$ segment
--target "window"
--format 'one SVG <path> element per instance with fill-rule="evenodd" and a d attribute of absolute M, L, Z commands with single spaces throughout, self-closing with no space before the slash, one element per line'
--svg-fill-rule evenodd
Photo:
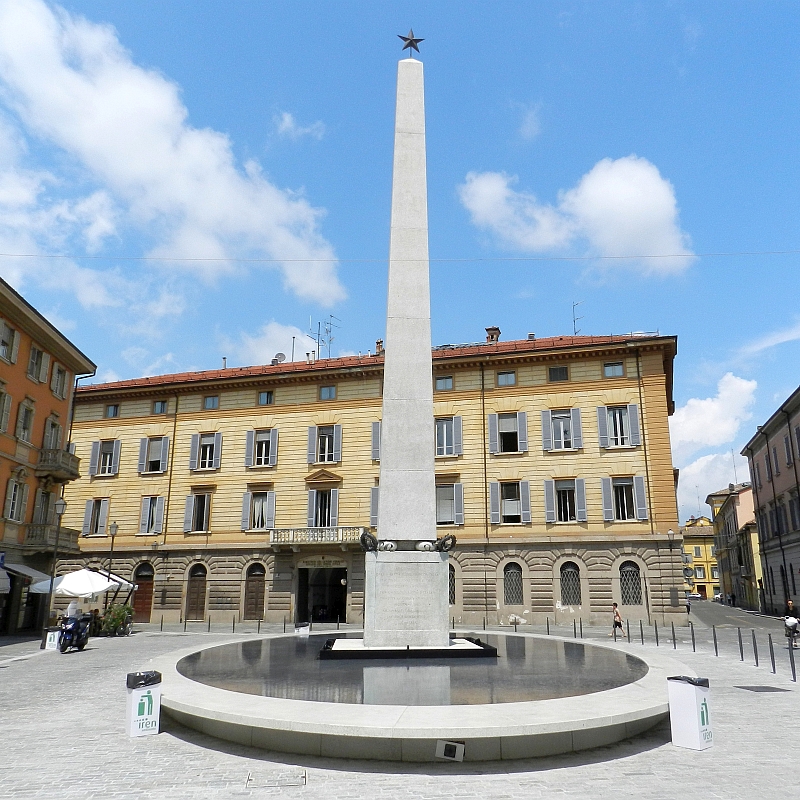
<path fill-rule="evenodd" d="M 443 377 L 436 377 L 435 382 L 435 387 L 436 391 L 453 390 L 453 376 L 445 376 Z"/>
<path fill-rule="evenodd" d="M 568 381 L 568 367 L 564 366 L 560 366 L 558 367 L 550 367 L 548 371 L 548 378 L 549 382 L 557 382 Z"/>
<path fill-rule="evenodd" d="M 7 431 L 12 401 L 12 397 L 5 390 L 5 384 L 0 380 L 0 431 L 4 432 Z"/>
<path fill-rule="evenodd" d="M 252 493 L 251 510 L 250 529 L 255 530 L 267 530 L 274 527 L 274 492 L 264 491 L 257 491 Z"/>
<path fill-rule="evenodd" d="M 516 385 L 516 373 L 513 371 L 506 372 L 499 372 L 497 375 L 497 386 L 500 387 L 508 386 L 512 386 Z"/>
<path fill-rule="evenodd" d="M 499 452 L 519 452 L 518 425 L 518 417 L 516 413 L 509 413 L 505 414 L 498 414 L 498 438 Z"/>
<path fill-rule="evenodd" d="M 437 525 L 455 524 L 455 488 L 453 484 L 436 485 L 436 521 Z"/>
<path fill-rule="evenodd" d="M 626 446 L 637 446 L 641 444 L 638 406 L 634 404 L 625 405 L 598 407 L 597 412 L 599 442 L 601 449 Z"/>
<path fill-rule="evenodd" d="M 198 469 L 215 469 L 215 446 L 216 434 L 210 434 L 201 434 L 199 442 Z"/>
<path fill-rule="evenodd" d="M 702 551 L 701 546 L 694 546 L 694 557 L 698 558 L 702 556 Z"/>
<path fill-rule="evenodd" d="M 624 446 L 629 444 L 629 434 L 628 411 L 627 405 L 620 407 L 608 407 L 608 422 L 609 442 L 610 446 Z"/>
<path fill-rule="evenodd" d="M 787 466 L 792 466 L 793 464 L 792 452 L 791 443 L 791 437 L 787 434 L 784 438 L 784 444 L 786 463 Z"/>
<path fill-rule="evenodd" d="M 573 562 L 569 561 L 562 564 L 560 571 L 560 577 L 561 599 L 562 606 L 581 606 L 581 595 L 580 572 L 578 566 Z"/>
<path fill-rule="evenodd" d="M 331 510 L 332 490 L 315 490 L 314 523 L 312 527 L 331 527 Z"/>
<path fill-rule="evenodd" d="M 54 494 L 50 492 L 39 489 L 37 492 L 36 502 L 34 510 L 33 522 L 36 524 L 51 524 L 54 511 L 53 505 L 54 501 Z"/>
<path fill-rule="evenodd" d="M 189 531 L 198 532 L 204 532 L 209 530 L 210 507 L 211 497 L 211 493 L 198 493 L 192 495 L 191 527 Z"/>
<path fill-rule="evenodd" d="M 436 455 L 441 456 L 454 455 L 454 432 L 453 417 L 437 418 L 435 422 L 436 430 Z"/>
<path fill-rule="evenodd" d="M 631 520 L 636 519 L 633 485 L 633 480 L 630 478 L 615 478 L 612 482 L 614 505 L 614 518 L 617 520 Z"/>
<path fill-rule="evenodd" d="M 456 604 L 456 573 L 453 564 L 449 564 L 449 571 L 448 569 L 449 576 L 448 597 L 449 605 L 452 606 Z"/>
<path fill-rule="evenodd" d="M 8 479 L 4 512 L 6 519 L 21 523 L 25 521 L 26 512 L 29 488 L 22 477 L 21 478 L 17 472 Z"/>
<path fill-rule="evenodd" d="M 336 386 L 320 386 L 320 400 L 332 400 L 336 399 Z"/>
<path fill-rule="evenodd" d="M 139 472 L 162 472 L 166 470 L 166 465 L 169 439 L 166 437 L 155 437 L 147 439 L 140 440 L 140 457 Z"/>
<path fill-rule="evenodd" d="M 774 466 L 774 472 L 775 476 L 780 475 L 780 465 L 778 456 L 777 447 L 773 447 L 772 450 Z"/>
<path fill-rule="evenodd" d="M 34 413 L 33 407 L 26 401 L 21 403 L 18 409 L 18 414 L 16 434 L 17 438 L 24 442 L 31 443 Z"/>
<path fill-rule="evenodd" d="M 104 476 L 117 475 L 119 468 L 121 449 L 121 440 L 113 440 L 99 441 L 92 442 L 88 473 L 90 477 L 99 475 Z"/>
<path fill-rule="evenodd" d="M 766 469 L 766 478 L 768 482 L 772 480 L 772 472 L 771 461 L 770 456 L 768 451 L 764 456 L 764 460 Z"/>
<path fill-rule="evenodd" d="M 153 414 L 166 414 L 167 412 L 168 404 L 166 400 L 156 400 L 153 404 Z"/>
<path fill-rule="evenodd" d="M 86 505 L 82 531 L 82 535 L 87 536 L 102 536 L 106 535 L 106 526 L 108 517 L 109 503 L 109 498 L 98 498 L 87 501 Z"/>
<path fill-rule="evenodd" d="M 754 464 L 755 472 L 755 483 L 760 490 L 762 487 L 762 482 L 761 478 L 760 465 L 757 463 Z"/>
<path fill-rule="evenodd" d="M 203 410 L 217 410 L 219 407 L 219 395 L 213 396 L 207 396 L 203 398 Z"/>
<path fill-rule="evenodd" d="M 504 602 L 506 606 L 512 605 L 516 605 L 520 606 L 524 604 L 523 593 L 523 588 L 522 569 L 521 565 L 515 562 L 511 562 L 506 564 L 503 571 L 504 583 Z"/>
<path fill-rule="evenodd" d="M 608 378 L 617 377 L 624 377 L 624 367 L 623 362 L 610 362 L 604 364 L 604 377 Z"/>
<path fill-rule="evenodd" d="M 19 341 L 19 336 L 17 332 L 3 321 L 0 320 L 0 357 L 11 363 L 15 363 Z"/>
<path fill-rule="evenodd" d="M 639 567 L 635 562 L 627 561 L 620 566 L 620 581 L 621 605 L 642 605 L 642 590 Z"/>
<path fill-rule="evenodd" d="M 317 461 L 321 463 L 328 462 L 334 462 L 334 443 L 335 433 L 334 426 L 318 426 L 318 438 Z"/>
<path fill-rule="evenodd" d="M 556 480 L 555 485 L 557 512 L 557 522 L 571 522 L 576 520 L 576 505 L 575 480 Z"/>
<path fill-rule="evenodd" d="M 98 474 L 103 475 L 111 475 L 115 474 L 114 463 L 114 450 L 115 440 L 110 440 L 101 442 L 100 447 L 100 455 L 98 469 Z"/>
<path fill-rule="evenodd" d="M 699 565 L 694 567 L 695 578 L 699 580 L 705 580 L 705 567 Z"/>
<path fill-rule="evenodd" d="M 552 430 L 552 445 L 553 449 L 573 449 L 572 426 L 572 415 L 571 410 L 567 410 L 560 410 L 551 412 Z"/>
<path fill-rule="evenodd" d="M 67 370 L 59 364 L 55 364 L 53 368 L 51 382 L 51 392 L 61 399 L 65 399 L 67 394 Z"/>
<path fill-rule="evenodd" d="M 42 350 L 32 345 L 31 347 L 27 372 L 28 377 L 40 382 L 40 376 L 44 367 L 45 355 Z"/>
<path fill-rule="evenodd" d="M 142 498 L 141 514 L 140 519 L 139 534 L 157 534 L 162 532 L 163 526 L 164 502 L 164 497 L 152 496 Z"/>
<path fill-rule="evenodd" d="M 710 554 L 712 558 L 716 557 L 716 547 L 715 545 L 711 545 L 711 547 Z"/>
<path fill-rule="evenodd" d="M 273 391 L 268 390 L 258 392 L 257 401 L 258 406 L 273 405 Z"/>
<path fill-rule="evenodd" d="M 51 417 L 46 422 L 43 443 L 43 449 L 59 449 L 61 445 L 62 427 L 55 418 Z"/>
<path fill-rule="evenodd" d="M 119 404 L 110 404 L 105 407 L 105 418 L 115 418 L 119 417 Z"/>
<path fill-rule="evenodd" d="M 270 466 L 270 454 L 271 434 L 271 430 L 260 430 L 255 432 L 254 445 L 254 457 L 253 466 Z"/>
<path fill-rule="evenodd" d="M 718 580 L 719 578 L 719 568 L 715 566 L 711 566 L 711 576 L 712 580 Z"/>
<path fill-rule="evenodd" d="M 522 521 L 521 514 L 521 507 L 520 486 L 519 482 L 500 483 L 501 495 L 501 518 L 503 523 L 519 523 Z"/>

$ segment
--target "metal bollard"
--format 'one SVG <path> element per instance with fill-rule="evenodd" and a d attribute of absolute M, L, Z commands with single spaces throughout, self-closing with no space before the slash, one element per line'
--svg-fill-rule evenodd
<path fill-rule="evenodd" d="M 232 632 L 235 632 L 236 616 L 235 618 L 235 614 L 232 619 Z"/>
<path fill-rule="evenodd" d="M 340 615 L 337 614 L 337 631 L 340 630 Z"/>
<path fill-rule="evenodd" d="M 673 649 L 676 650 L 676 638 L 674 625 L 674 621 L 671 621 L 671 629 L 673 645 Z"/>
<path fill-rule="evenodd" d="M 550 635 L 550 628 L 549 617 L 547 617 L 546 620 L 546 629 L 547 635 Z"/>
<path fill-rule="evenodd" d="M 696 652 L 695 633 L 693 623 L 690 622 L 690 626 L 693 652 Z"/>
<path fill-rule="evenodd" d="M 309 623 L 309 633 L 312 632 L 313 628 L 313 621 L 310 620 Z"/>
<path fill-rule="evenodd" d="M 716 630 L 714 625 L 712 625 L 712 629 L 713 639 L 715 654 L 718 658 L 718 644 L 717 639 Z"/>
<path fill-rule="evenodd" d="M 452 621 L 452 629 L 455 630 L 455 619 L 453 616 Z"/>
<path fill-rule="evenodd" d="M 737 627 L 738 642 L 740 651 L 740 661 L 744 662 L 743 646 L 741 633 L 741 629 Z"/>
<path fill-rule="evenodd" d="M 615 625 L 613 625 L 612 628 L 613 641 L 616 643 L 617 639 L 617 629 Z"/>
<path fill-rule="evenodd" d="M 184 632 L 186 632 L 187 621 L 188 620 L 184 619 Z"/>
<path fill-rule="evenodd" d="M 657 622 L 658 621 L 654 620 L 654 630 L 656 646 L 658 647 L 659 645 L 659 638 L 658 633 Z"/>
<path fill-rule="evenodd" d="M 774 649 L 771 634 L 768 634 L 768 639 L 772 670 L 772 674 L 776 674 L 776 667 L 775 662 Z"/>
<path fill-rule="evenodd" d="M 630 627 L 629 620 L 626 620 L 626 624 L 627 642 L 631 644 Z"/>
<path fill-rule="evenodd" d="M 582 617 L 579 621 L 579 626 L 580 636 L 581 640 L 583 638 L 583 634 Z"/>
<path fill-rule="evenodd" d="M 160 631 L 164 632 L 163 631 L 163 624 L 164 620 L 163 613 L 161 617 L 160 627 Z"/>
<path fill-rule="evenodd" d="M 759 665 L 759 661 L 757 643 L 755 630 L 751 628 L 753 649 L 755 665 L 757 668 Z"/>
<path fill-rule="evenodd" d="M 792 675 L 792 681 L 796 683 L 796 672 L 795 661 L 793 652 L 794 648 L 792 639 L 789 639 L 789 651 L 790 663 Z"/>
<path fill-rule="evenodd" d="M 640 622 L 640 629 L 641 643 L 643 647 L 644 645 L 643 622 L 641 619 Z"/>
<path fill-rule="evenodd" d="M 284 615 L 283 622 L 283 633 L 287 632 L 286 631 L 286 618 Z"/>
<path fill-rule="evenodd" d="M 257 633 L 261 634 L 260 633 L 260 631 L 261 619 L 258 620 L 257 629 Z"/>
<path fill-rule="evenodd" d="M 577 629 L 576 622 L 573 618 L 573 637 L 576 638 L 577 638 Z"/>
<path fill-rule="evenodd" d="M 486 629 L 487 621 L 485 616 L 483 619 L 483 630 L 485 631 Z"/>
<path fill-rule="evenodd" d="M 517 623 L 515 619 L 514 626 L 515 634 L 517 631 Z"/>

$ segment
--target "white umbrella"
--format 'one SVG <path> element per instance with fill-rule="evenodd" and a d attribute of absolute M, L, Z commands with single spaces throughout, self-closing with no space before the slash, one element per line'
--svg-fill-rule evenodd
<path fill-rule="evenodd" d="M 53 593 L 57 595 L 80 598 L 87 598 L 102 593 L 109 589 L 120 586 L 124 581 L 109 580 L 105 575 L 88 569 L 82 569 L 63 576 L 57 577 L 53 584 Z M 30 587 L 28 591 L 39 594 L 47 594 L 50 590 L 50 579 L 35 584 Z"/>

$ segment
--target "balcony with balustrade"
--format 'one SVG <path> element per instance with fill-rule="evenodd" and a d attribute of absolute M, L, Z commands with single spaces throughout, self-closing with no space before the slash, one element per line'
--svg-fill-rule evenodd
<path fill-rule="evenodd" d="M 369 529 L 362 527 L 321 527 L 317 528 L 295 528 L 273 529 L 269 531 L 269 543 L 275 549 L 279 549 L 283 545 L 290 546 L 294 551 L 305 545 L 336 544 L 345 546 L 349 544 L 359 544 L 361 535 Z"/>
<path fill-rule="evenodd" d="M 61 449 L 42 449 L 39 454 L 38 462 L 35 468 L 35 475 L 40 478 L 48 478 L 57 483 L 64 483 L 78 479 L 80 475 L 79 471 L 80 459 L 69 451 Z"/>
<path fill-rule="evenodd" d="M 57 532 L 57 526 L 53 524 L 30 523 L 25 525 L 23 547 L 28 553 L 43 552 L 52 552 L 56 544 Z M 78 553 L 79 549 L 78 543 L 80 532 L 76 530 L 62 526 L 58 535 L 58 555 L 66 555 Z"/>

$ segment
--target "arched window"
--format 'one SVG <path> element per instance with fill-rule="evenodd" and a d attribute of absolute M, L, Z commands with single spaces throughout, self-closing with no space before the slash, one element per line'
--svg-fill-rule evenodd
<path fill-rule="evenodd" d="M 255 563 L 251 564 L 246 573 L 247 578 L 256 577 L 262 577 L 266 575 L 266 569 L 261 563 Z"/>
<path fill-rule="evenodd" d="M 505 605 L 524 605 L 523 594 L 522 569 L 521 565 L 515 562 L 509 562 L 504 568 L 504 599 Z"/>
<path fill-rule="evenodd" d="M 151 563 L 143 562 L 135 569 L 134 578 L 136 581 L 143 580 L 153 580 L 155 572 Z"/>
<path fill-rule="evenodd" d="M 627 561 L 620 566 L 620 578 L 621 600 L 621 605 L 642 605 L 642 592 L 640 572 L 639 566 L 635 562 Z"/>
<path fill-rule="evenodd" d="M 565 562 L 560 569 L 561 599 L 562 606 L 581 606 L 581 588 L 579 567 L 573 562 Z"/>
<path fill-rule="evenodd" d="M 449 605 L 455 605 L 456 601 L 456 575 L 454 566 L 451 563 L 449 566 Z"/>
<path fill-rule="evenodd" d="M 189 576 L 191 578 L 205 578 L 207 574 L 206 568 L 201 564 L 196 564 L 190 569 Z"/>

